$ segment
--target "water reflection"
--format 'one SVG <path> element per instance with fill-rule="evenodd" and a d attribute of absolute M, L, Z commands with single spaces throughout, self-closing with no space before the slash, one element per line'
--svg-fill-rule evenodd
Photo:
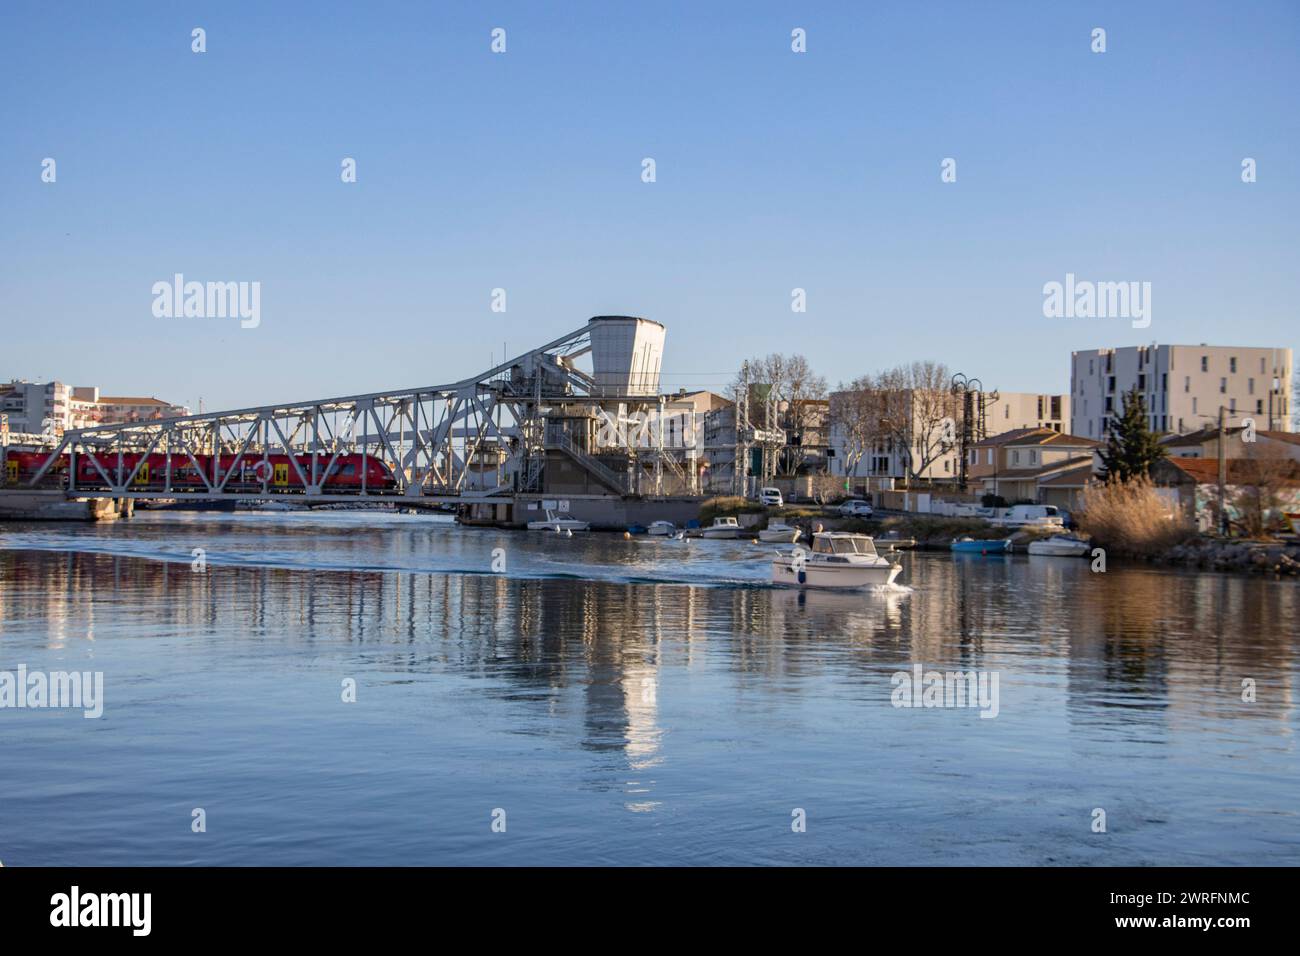
<path fill-rule="evenodd" d="M 488 532 L 332 527 L 322 522 L 305 531 L 208 530 L 209 570 L 192 572 L 187 541 L 145 524 L 92 534 L 39 530 L 49 548 L 12 550 L 13 534 L 0 532 L 0 666 L 82 667 L 105 671 L 106 720 L 0 712 L 0 756 L 30 773 L 0 778 L 0 832 L 18 834 L 9 858 L 31 862 L 193 862 L 193 844 L 159 835 L 159 805 L 190 807 L 196 790 L 251 818 L 204 862 L 339 862 L 318 849 L 333 846 L 349 862 L 643 862 L 651 845 L 662 862 L 800 862 L 788 839 L 790 806 L 805 806 L 836 825 L 810 828 L 808 844 L 827 862 L 949 862 L 953 846 L 970 862 L 1192 863 L 1248 851 L 1256 862 L 1300 859 L 1294 749 L 1298 591 L 1295 582 L 1119 567 L 1094 575 L 1086 561 L 908 555 L 899 591 L 844 594 L 765 587 L 764 553 L 722 541 L 685 549 L 606 536 L 568 543 Z M 1000 715 L 892 709 L 890 676 L 917 663 L 936 669 L 995 670 L 1001 675 Z M 408 820 L 478 821 L 487 807 L 509 805 L 537 835 L 524 858 L 478 843 L 478 827 L 410 828 Z M 1104 799 L 1118 822 L 1105 854 L 1089 840 L 1088 813 Z M 356 677 L 362 704 L 339 705 L 339 680 Z M 509 547 L 509 574 L 485 573 L 496 546 Z M 75 856 L 77 846 L 103 847 L 93 859 Z M 871 831 L 870 847 L 843 834 Z"/>
<path fill-rule="evenodd" d="M 865 682 L 907 661 L 1050 674 L 1062 667 L 1070 719 L 1087 719 L 1093 711 L 1156 710 L 1288 723 L 1293 709 L 1297 598 L 1295 585 L 1251 578 L 1126 569 L 1091 575 L 1085 562 L 952 561 L 942 556 L 912 555 L 908 591 L 862 595 L 750 587 L 718 588 L 447 574 L 313 571 L 231 567 L 193 573 L 187 564 L 90 554 L 0 553 L 0 622 L 35 622 L 48 650 L 96 640 L 106 626 L 114 635 L 215 634 L 229 641 L 276 641 L 286 649 L 342 646 L 365 652 L 367 666 L 389 672 L 429 673 L 448 669 L 490 680 L 493 693 L 543 706 L 555 692 L 580 687 L 585 710 L 583 748 L 622 751 L 631 770 L 653 767 L 663 733 L 656 723 L 663 670 L 721 667 L 772 694 L 800 689 L 800 680 L 829 674 Z M 1245 678 L 1257 684 L 1255 704 L 1240 700 Z"/>

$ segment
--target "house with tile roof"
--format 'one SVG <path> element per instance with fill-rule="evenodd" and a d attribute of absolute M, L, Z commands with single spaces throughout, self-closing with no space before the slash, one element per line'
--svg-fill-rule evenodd
<path fill-rule="evenodd" d="M 1052 504 L 1071 509 L 1077 506 L 1078 497 L 1093 472 L 1099 441 L 1063 433 L 1047 428 L 1023 428 L 986 438 L 969 448 L 968 473 L 972 485 L 982 493 L 996 495 L 1010 503 L 1021 502 Z"/>

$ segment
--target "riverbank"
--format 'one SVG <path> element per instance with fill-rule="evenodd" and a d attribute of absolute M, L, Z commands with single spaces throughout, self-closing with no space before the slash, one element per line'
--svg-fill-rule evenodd
<path fill-rule="evenodd" d="M 1202 536 L 1174 547 L 1154 560 L 1162 564 L 1216 570 L 1254 572 L 1295 577 L 1300 575 L 1300 540 L 1284 541 L 1248 541 L 1206 537 Z"/>

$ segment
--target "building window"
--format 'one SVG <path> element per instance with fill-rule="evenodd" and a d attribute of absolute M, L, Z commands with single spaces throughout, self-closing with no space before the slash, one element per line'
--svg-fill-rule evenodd
<path fill-rule="evenodd" d="M 1146 374 L 1138 374 L 1138 391 L 1146 391 Z"/>
<path fill-rule="evenodd" d="M 1229 408 L 1230 413 L 1236 413 L 1236 401 L 1235 397 L 1230 399 Z"/>
<path fill-rule="evenodd" d="M 1253 377 L 1248 379 L 1248 394 L 1254 395 L 1254 383 L 1255 381 Z"/>
<path fill-rule="evenodd" d="M 1185 376 L 1184 389 L 1185 394 L 1190 392 L 1190 376 Z"/>
<path fill-rule="evenodd" d="M 991 466 L 994 464 L 994 456 L 995 452 L 994 449 L 990 448 L 987 453 L 987 464 Z"/>
<path fill-rule="evenodd" d="M 1020 460 L 1020 455 L 1019 451 L 1013 451 L 1012 458 L 1012 463 L 1018 465 Z"/>
<path fill-rule="evenodd" d="M 1115 377 L 1111 375 L 1108 379 L 1108 386 L 1107 390 L 1113 392 L 1115 389 Z"/>
<path fill-rule="evenodd" d="M 1262 414 L 1264 410 L 1263 407 L 1263 400 L 1256 400 L 1256 414 Z"/>
<path fill-rule="evenodd" d="M 1167 382 L 1167 373 L 1161 373 L 1161 385 L 1160 387 L 1162 392 L 1167 392 L 1168 387 Z"/>
<path fill-rule="evenodd" d="M 1229 362 L 1230 368 L 1229 367 L 1230 374 L 1235 374 L 1237 370 L 1237 360 L 1235 356 L 1231 357 Z"/>
<path fill-rule="evenodd" d="M 1227 386 L 1227 379 L 1221 376 L 1219 390 L 1221 394 L 1226 394 Z"/>
<path fill-rule="evenodd" d="M 1201 356 L 1201 372 L 1208 372 L 1208 356 Z"/>
<path fill-rule="evenodd" d="M 1197 414 L 1198 410 L 1198 399 L 1194 396 L 1192 399 L 1192 410 L 1193 414 Z"/>
<path fill-rule="evenodd" d="M 1089 373 L 1088 371 L 1089 376 L 1093 376 L 1095 374 L 1094 365 L 1094 361 L 1090 359 L 1089 362 Z"/>

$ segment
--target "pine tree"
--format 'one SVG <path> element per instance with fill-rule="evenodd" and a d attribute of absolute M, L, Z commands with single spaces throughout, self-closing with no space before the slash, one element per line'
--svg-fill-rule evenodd
<path fill-rule="evenodd" d="M 1126 482 L 1135 478 L 1148 477 L 1151 467 L 1167 453 L 1159 443 L 1156 435 L 1148 428 L 1146 406 L 1139 391 L 1135 387 L 1122 396 L 1123 411 L 1119 420 L 1112 424 L 1105 449 L 1101 453 L 1104 480 Z"/>

